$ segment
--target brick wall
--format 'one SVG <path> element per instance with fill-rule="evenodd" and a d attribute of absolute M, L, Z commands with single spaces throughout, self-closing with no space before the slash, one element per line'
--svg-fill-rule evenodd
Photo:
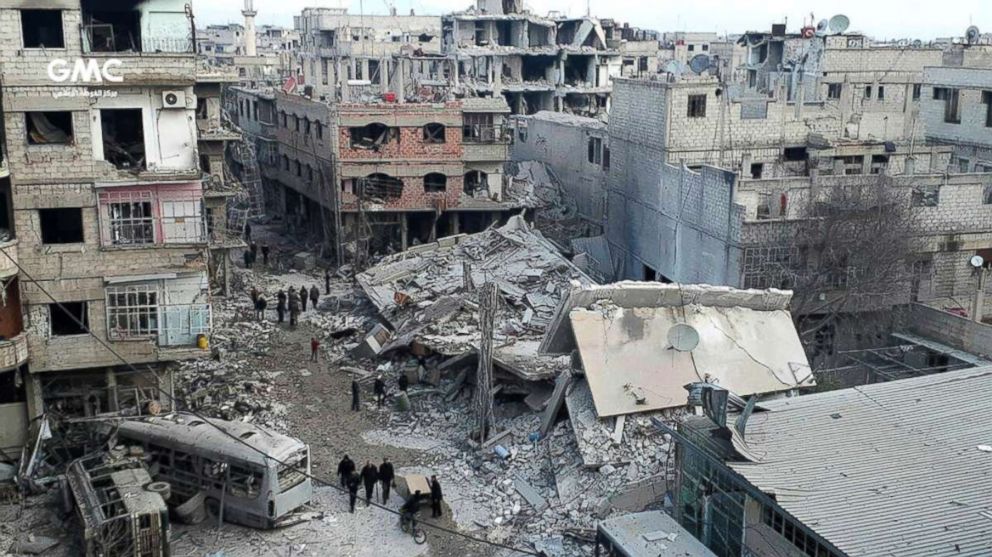
<path fill-rule="evenodd" d="M 461 127 L 445 126 L 445 143 L 425 143 L 422 127 L 399 127 L 399 141 L 392 140 L 382 146 L 377 150 L 351 147 L 351 129 L 345 127 L 339 128 L 339 157 L 341 161 L 366 160 L 459 160 L 463 156 Z"/>
<path fill-rule="evenodd" d="M 934 339 L 962 350 L 987 357 L 992 357 L 992 325 L 978 323 L 963 317 L 920 304 L 911 304 L 910 313 L 907 320 L 908 328 L 915 333 L 925 337 Z"/>

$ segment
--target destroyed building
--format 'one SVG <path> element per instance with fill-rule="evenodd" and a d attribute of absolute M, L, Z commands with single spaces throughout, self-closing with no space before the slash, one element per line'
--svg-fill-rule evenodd
<path fill-rule="evenodd" d="M 509 140 L 506 119 L 510 110 L 501 99 L 470 98 L 437 104 L 396 102 L 332 103 L 318 101 L 296 94 L 262 92 L 236 87 L 231 93 L 238 125 L 257 138 L 258 153 L 264 162 L 261 173 L 267 202 L 274 212 L 333 245 L 350 244 L 339 252 L 346 259 L 399 249 L 461 232 L 477 232 L 526 205 L 509 191 L 503 167 L 508 157 Z"/>
<path fill-rule="evenodd" d="M 300 15 L 295 17 L 296 31 L 301 35 L 299 62 L 307 95 L 332 101 L 357 102 L 370 93 L 374 96 L 387 92 L 401 95 L 404 91 L 403 80 L 407 72 L 412 71 L 410 63 L 401 60 L 414 55 L 420 57 L 440 54 L 441 22 L 439 16 L 417 16 L 411 11 L 410 15 L 398 15 L 394 7 L 389 15 L 351 14 L 346 8 L 305 8 Z"/>
<path fill-rule="evenodd" d="M 253 0 L 245 0 L 241 13 L 245 23 L 212 24 L 196 30 L 196 49 L 199 55 L 216 65 L 229 67 L 235 71 L 239 79 L 245 84 L 276 83 L 292 74 L 298 66 L 295 53 L 301 47 L 300 33 L 294 29 L 268 25 L 256 26 L 255 22 L 258 12 Z"/>
<path fill-rule="evenodd" d="M 661 428 L 675 437 L 677 474 L 673 507 L 677 521 L 718 555 L 804 555 L 827 556 L 889 554 L 931 556 L 987 555 L 992 549 L 992 522 L 986 517 L 992 505 L 992 494 L 977 487 L 990 482 L 988 428 L 981 420 L 992 394 L 992 370 L 989 366 L 758 403 L 750 411 L 727 403 L 726 393 L 705 407 L 705 415 L 690 416 L 675 430 L 661 424 Z M 939 470 L 940 481 L 934 481 L 934 470 Z"/>
<path fill-rule="evenodd" d="M 590 17 L 542 17 L 523 10 L 519 3 L 502 4 L 488 0 L 479 0 L 476 6 L 468 11 L 449 14 L 442 18 L 442 51 L 455 61 L 453 84 L 455 88 L 477 96 L 504 96 L 514 114 L 532 114 L 542 110 L 575 113 L 588 116 L 604 116 L 608 113 L 612 79 L 620 75 L 622 64 L 620 41 L 614 27 L 606 28 L 601 21 Z"/>
<path fill-rule="evenodd" d="M 72 417 L 120 411 L 138 414 L 172 388 L 166 363 L 204 353 L 196 347 L 198 336 L 209 333 L 211 309 L 207 274 L 208 246 L 203 183 L 197 152 L 197 72 L 190 17 L 182 1 L 129 1 L 113 2 L 74 1 L 7 4 L 0 8 L 0 65 L 3 69 L 2 104 L 6 160 L 3 221 L 3 344 L 4 448 L 22 445 L 27 421 L 49 411 Z M 126 370 L 120 357 L 142 368 Z"/>

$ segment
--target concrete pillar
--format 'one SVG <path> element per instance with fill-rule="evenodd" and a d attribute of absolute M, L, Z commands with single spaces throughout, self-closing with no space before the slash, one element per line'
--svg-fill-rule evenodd
<path fill-rule="evenodd" d="M 26 369 L 22 368 L 18 373 L 22 373 L 25 387 L 27 416 L 29 420 L 39 417 L 44 413 L 44 408 L 41 383 L 40 379 L 37 375 L 29 373 Z"/>
<path fill-rule="evenodd" d="M 363 79 L 371 81 L 370 68 L 369 59 L 366 58 L 361 60 L 362 73 Z"/>
<path fill-rule="evenodd" d="M 396 71 L 397 91 L 396 91 L 398 102 L 403 104 L 405 101 L 405 80 L 407 69 L 407 60 L 403 58 L 398 58 L 398 66 L 395 71 Z"/>
<path fill-rule="evenodd" d="M 119 410 L 119 399 L 118 395 L 116 374 L 113 368 L 107 368 L 105 371 L 105 377 L 107 388 L 107 395 L 109 410 L 115 412 Z"/>
<path fill-rule="evenodd" d="M 390 91 L 390 82 L 389 78 L 390 74 L 389 66 L 390 60 L 387 58 L 381 58 L 379 62 L 381 91 L 383 93 Z"/>
<path fill-rule="evenodd" d="M 451 235 L 456 235 L 460 233 L 460 212 L 452 212 L 450 220 L 450 229 Z"/>
<path fill-rule="evenodd" d="M 405 212 L 400 214 L 400 221 L 401 243 L 401 248 L 404 252 L 408 247 L 408 226 L 407 215 Z"/>
<path fill-rule="evenodd" d="M 493 58 L 494 73 L 493 86 L 494 94 L 498 94 L 501 90 L 502 86 L 503 58 L 497 56 Z"/>

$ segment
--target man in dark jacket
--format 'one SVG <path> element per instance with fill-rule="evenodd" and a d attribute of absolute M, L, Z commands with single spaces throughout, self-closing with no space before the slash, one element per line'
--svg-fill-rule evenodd
<path fill-rule="evenodd" d="M 385 400 L 386 393 L 385 388 L 385 384 L 382 378 L 382 375 L 378 375 L 374 382 L 374 394 L 376 399 L 377 407 L 381 408 Z"/>
<path fill-rule="evenodd" d="M 358 381 L 353 379 L 351 386 L 352 396 L 352 404 L 351 409 L 354 411 L 360 411 L 360 387 Z"/>
<path fill-rule="evenodd" d="M 308 298 L 308 292 L 305 286 L 301 286 L 299 290 L 299 295 L 301 303 L 301 311 L 304 312 L 306 311 Z"/>
<path fill-rule="evenodd" d="M 390 491 L 395 475 L 392 463 L 388 461 L 388 458 L 383 458 L 383 461 L 378 470 L 379 480 L 381 484 L 382 492 L 382 501 L 384 504 L 388 502 Z"/>
<path fill-rule="evenodd" d="M 246 241 L 251 242 L 252 230 L 250 225 L 251 224 L 247 222 L 245 223 L 244 232 Z"/>
<path fill-rule="evenodd" d="M 432 518 L 438 518 L 442 516 L 441 504 L 443 497 L 441 487 L 435 475 L 432 475 L 430 487 L 431 491 L 431 496 Z"/>
<path fill-rule="evenodd" d="M 296 290 L 290 287 L 288 296 L 289 300 L 289 324 L 291 328 L 295 328 L 300 311 L 300 304 L 299 297 Z"/>
<path fill-rule="evenodd" d="M 310 301 L 313 309 L 316 310 L 317 308 L 319 297 L 319 290 L 316 286 L 312 286 L 309 292 Z"/>
<path fill-rule="evenodd" d="M 257 288 L 253 286 L 250 291 L 249 294 L 251 300 L 253 305 L 255 305 L 256 304 L 260 293 Z"/>
<path fill-rule="evenodd" d="M 258 245 L 253 240 L 250 244 L 250 249 L 252 257 L 252 260 L 253 264 L 256 260 L 257 262 L 258 250 Z"/>
<path fill-rule="evenodd" d="M 255 303 L 256 319 L 260 321 L 265 319 L 265 311 L 267 307 L 267 301 L 264 296 L 260 294 Z"/>
<path fill-rule="evenodd" d="M 277 308 L 278 322 L 283 324 L 285 315 L 287 308 L 287 297 L 286 293 L 282 290 L 280 290 L 277 295 Z"/>
<path fill-rule="evenodd" d="M 355 505 L 357 500 L 359 488 L 361 481 L 360 475 L 352 471 L 347 481 L 347 486 L 349 494 L 350 513 L 354 513 Z"/>
<path fill-rule="evenodd" d="M 246 269 L 250 269 L 252 265 L 250 264 L 252 263 L 251 254 L 249 250 L 245 250 L 243 254 L 243 257 L 244 265 Z"/>
<path fill-rule="evenodd" d="M 361 477 L 364 484 L 366 497 L 366 506 L 369 506 L 374 492 L 375 485 L 378 480 L 378 469 L 369 460 L 367 463 L 361 470 Z"/>
<path fill-rule="evenodd" d="M 268 264 L 270 249 L 266 243 L 261 246 L 261 251 L 263 259 L 263 265 L 268 266 Z"/>
<path fill-rule="evenodd" d="M 347 480 L 351 473 L 355 471 L 355 464 L 346 454 L 343 459 L 339 463 L 337 470 L 337 473 L 340 478 L 342 487 L 346 486 Z"/>

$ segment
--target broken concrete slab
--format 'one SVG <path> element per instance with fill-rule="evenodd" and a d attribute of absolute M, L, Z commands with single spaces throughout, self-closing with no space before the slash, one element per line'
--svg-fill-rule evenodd
<path fill-rule="evenodd" d="M 547 505 L 547 501 L 528 483 L 520 477 L 515 475 L 513 480 L 515 489 L 532 507 L 537 512 L 543 512 Z"/>
<path fill-rule="evenodd" d="M 554 422 L 558 414 L 565 399 L 567 390 L 572 381 L 572 376 L 570 372 L 563 372 L 558 375 L 553 392 L 546 404 L 545 411 L 543 415 L 540 429 L 540 433 L 542 437 L 546 436 Z"/>

